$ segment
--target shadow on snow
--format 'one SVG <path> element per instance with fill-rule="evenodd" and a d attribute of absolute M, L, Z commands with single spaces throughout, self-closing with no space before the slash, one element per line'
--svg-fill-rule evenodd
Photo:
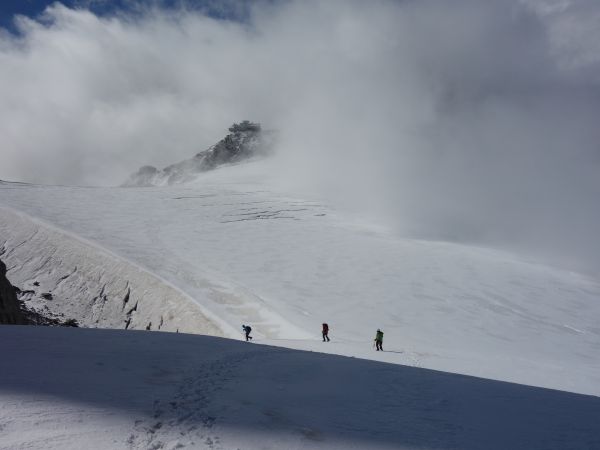
<path fill-rule="evenodd" d="M 152 332 L 0 326 L 0 338 L 5 351 L 0 370 L 0 395 L 54 396 L 70 401 L 116 409 L 133 420 L 140 416 L 158 418 L 165 423 L 188 426 L 215 427 L 247 433 L 293 434 L 319 449 L 347 441 L 360 448 L 411 446 L 422 448 L 503 449 L 600 449 L 600 398 L 461 375 L 332 355 L 257 345 L 213 337 Z"/>

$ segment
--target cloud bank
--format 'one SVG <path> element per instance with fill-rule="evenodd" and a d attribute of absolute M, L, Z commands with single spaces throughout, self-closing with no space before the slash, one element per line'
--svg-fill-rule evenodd
<path fill-rule="evenodd" d="M 232 122 L 247 118 L 281 130 L 280 169 L 302 184 L 338 197 L 381 218 L 404 235 L 496 245 L 535 252 L 554 262 L 597 271 L 600 266 L 600 244 L 595 235 L 600 227 L 600 43 L 600 11 L 595 0 L 474 0 L 340 1 L 254 2 L 245 21 L 238 22 L 209 18 L 198 11 L 152 8 L 132 16 L 114 14 L 107 17 L 55 4 L 40 19 L 18 18 L 19 38 L 5 32 L 0 38 L 0 178 L 47 183 L 118 184 L 142 164 L 163 166 L 188 157 L 217 141 Z"/>

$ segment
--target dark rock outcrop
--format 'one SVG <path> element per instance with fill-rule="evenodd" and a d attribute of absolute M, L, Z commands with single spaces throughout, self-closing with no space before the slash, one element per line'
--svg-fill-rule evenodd
<path fill-rule="evenodd" d="M 79 327 L 79 323 L 74 319 L 65 319 L 58 317 L 53 317 L 48 313 L 40 312 L 28 307 L 23 300 L 23 297 L 27 297 L 27 294 L 33 294 L 36 292 L 29 290 L 23 291 L 17 287 L 13 286 L 6 277 L 6 266 L 0 259 L 0 325 L 7 324 L 32 325 L 59 326 Z M 52 299 L 51 293 L 45 293 L 41 296 L 46 299 Z"/>
<path fill-rule="evenodd" d="M 19 303 L 16 294 L 16 290 L 6 277 L 6 266 L 0 259 L 0 324 L 23 324 L 25 323 L 19 307 Z"/>

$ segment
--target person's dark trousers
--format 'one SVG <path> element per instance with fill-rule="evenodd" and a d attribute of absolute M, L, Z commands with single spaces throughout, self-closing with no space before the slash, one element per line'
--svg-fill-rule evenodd
<path fill-rule="evenodd" d="M 377 351 L 383 351 L 382 345 L 382 341 L 376 341 L 376 347 Z"/>
<path fill-rule="evenodd" d="M 327 333 L 325 332 L 322 333 L 323 337 L 323 341 L 325 342 L 325 341 L 329 342 L 330 340 Z"/>
<path fill-rule="evenodd" d="M 248 341 L 253 338 L 251 336 L 250 337 L 248 332 L 247 334 L 246 332 L 246 341 Z"/>

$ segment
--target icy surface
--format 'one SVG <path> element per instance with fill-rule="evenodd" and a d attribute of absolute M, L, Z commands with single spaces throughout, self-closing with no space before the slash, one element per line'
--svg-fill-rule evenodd
<path fill-rule="evenodd" d="M 268 450 L 295 449 L 445 449 L 533 450 L 600 449 L 600 432 L 597 427 L 600 410 L 600 398 L 365 360 L 251 344 L 212 337 L 139 331 L 97 330 L 15 326 L 2 326 L 0 332 L 3 351 L 12 356 L 0 362 L 0 447 L 7 450 L 28 448 L 61 449 L 174 449 L 178 448 Z"/>
<path fill-rule="evenodd" d="M 402 239 L 339 211 L 318 199 L 286 193 L 274 186 L 264 161 L 218 169 L 188 186 L 157 188 L 89 188 L 34 186 L 7 184 L 0 186 L 0 204 L 26 213 L 95 244 L 163 279 L 192 298 L 206 314 L 219 320 L 225 336 L 240 337 L 242 323 L 251 323 L 257 342 L 329 352 L 594 395 L 600 395 L 600 328 L 596 320 L 600 315 L 600 286 L 597 280 L 530 262 L 500 251 L 442 243 Z M 376 328 L 384 330 L 384 354 L 372 349 Z M 332 343 L 320 343 L 320 323 L 329 322 Z"/>

